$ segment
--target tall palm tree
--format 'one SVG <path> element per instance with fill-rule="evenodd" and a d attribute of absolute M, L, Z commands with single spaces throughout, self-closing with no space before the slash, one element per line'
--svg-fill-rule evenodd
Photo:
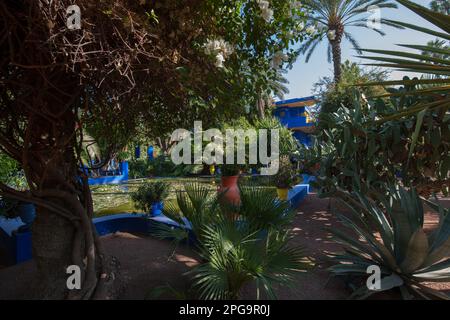
<path fill-rule="evenodd" d="M 283 101 L 285 94 L 289 94 L 289 90 L 287 84 L 290 82 L 283 76 L 288 72 L 284 69 L 277 69 L 274 78 L 268 80 L 267 86 L 271 89 L 271 92 L 263 91 L 265 92 L 260 92 L 259 96 L 256 102 L 256 108 L 258 112 L 258 117 L 262 120 L 265 116 L 265 111 L 268 106 L 272 105 L 273 101 L 273 96 Z"/>
<path fill-rule="evenodd" d="M 389 0 L 306 0 L 305 4 L 312 12 L 310 18 L 313 23 L 317 24 L 319 28 L 327 31 L 322 33 L 317 37 L 313 37 L 302 45 L 299 50 L 301 54 L 306 54 L 306 62 L 308 62 L 312 54 L 319 43 L 326 38 L 328 39 L 328 62 L 331 62 L 332 57 L 334 68 L 334 81 L 339 83 L 341 76 L 341 43 L 343 38 L 347 39 L 355 48 L 359 52 L 360 47 L 358 43 L 351 33 L 347 31 L 347 27 L 361 27 L 371 29 L 381 35 L 385 34 L 380 28 L 372 27 L 366 14 L 373 8 L 397 8 L 397 5 Z M 378 19 L 380 24 L 392 25 L 389 22 L 383 19 Z"/>
<path fill-rule="evenodd" d="M 432 11 L 438 12 L 443 14 L 450 15 L 450 4 L 448 0 L 433 0 L 432 2 L 431 0 L 430 7 Z"/>

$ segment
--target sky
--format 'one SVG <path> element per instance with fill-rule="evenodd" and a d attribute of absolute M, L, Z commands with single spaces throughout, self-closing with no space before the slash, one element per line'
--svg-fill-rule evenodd
<path fill-rule="evenodd" d="M 312 95 L 313 84 L 318 81 L 322 76 L 333 76 L 333 65 L 327 61 L 327 40 L 324 40 L 315 50 L 308 63 L 305 62 L 304 56 L 300 56 L 294 64 L 292 69 L 288 71 L 286 77 L 289 82 L 287 86 L 291 92 L 285 95 L 285 99 L 302 97 Z M 434 39 L 435 37 L 416 31 L 405 29 L 401 30 L 386 26 L 382 26 L 382 30 L 387 34 L 383 37 L 376 32 L 366 28 L 350 27 L 346 30 L 351 32 L 362 48 L 373 49 L 382 49 L 414 52 L 414 50 L 396 46 L 396 44 L 425 44 L 429 41 Z M 399 4 L 398 9 L 381 9 L 381 18 L 402 21 L 433 29 L 437 29 L 425 20 L 413 12 Z M 363 63 L 362 59 L 356 57 L 357 53 L 352 48 L 351 44 L 344 39 L 342 45 L 342 63 L 347 59 L 354 62 Z M 390 76 L 391 79 L 401 79 L 406 73 L 401 71 L 393 71 Z M 419 4 L 428 7 L 430 0 L 413 0 Z"/>

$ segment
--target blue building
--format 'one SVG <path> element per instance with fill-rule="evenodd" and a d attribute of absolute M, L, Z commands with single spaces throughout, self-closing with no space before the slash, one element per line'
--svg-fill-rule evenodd
<path fill-rule="evenodd" d="M 314 106 L 319 101 L 313 96 L 308 97 L 297 98 L 275 102 L 276 107 L 273 113 L 280 121 L 281 123 L 294 132 L 293 134 L 297 139 L 298 141 L 307 146 L 311 146 L 312 142 L 310 134 L 312 133 L 315 128 L 315 123 L 311 119 L 305 107 Z"/>

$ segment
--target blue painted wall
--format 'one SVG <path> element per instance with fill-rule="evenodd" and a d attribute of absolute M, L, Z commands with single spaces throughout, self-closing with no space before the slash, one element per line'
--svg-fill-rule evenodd
<path fill-rule="evenodd" d="M 118 184 L 122 182 L 127 181 L 129 178 L 129 166 L 128 162 L 124 161 L 119 164 L 119 175 L 109 176 L 103 176 L 95 178 L 89 178 L 88 181 L 89 185 L 113 184 Z"/>
<path fill-rule="evenodd" d="M 315 125 L 314 123 L 307 123 L 306 110 L 305 106 L 285 106 L 288 104 L 300 103 L 309 101 L 314 100 L 314 97 L 306 97 L 304 98 L 299 98 L 281 101 L 276 103 L 277 107 L 273 112 L 274 116 L 278 118 L 283 125 L 290 129 L 291 129 L 295 130 L 293 136 L 294 135 L 297 140 L 304 145 L 311 146 L 312 144 L 311 136 L 308 134 L 301 131 L 295 129 L 306 127 L 311 127 Z"/>

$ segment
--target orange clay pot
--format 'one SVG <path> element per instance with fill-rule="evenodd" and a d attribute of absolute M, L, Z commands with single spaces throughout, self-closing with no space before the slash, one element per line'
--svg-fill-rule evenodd
<path fill-rule="evenodd" d="M 222 176 L 221 179 L 221 185 L 218 189 L 219 194 L 220 193 L 224 192 L 223 198 L 222 199 L 227 202 L 234 205 L 239 205 L 240 203 L 240 195 L 238 186 L 237 181 L 238 183 L 239 176 Z"/>

